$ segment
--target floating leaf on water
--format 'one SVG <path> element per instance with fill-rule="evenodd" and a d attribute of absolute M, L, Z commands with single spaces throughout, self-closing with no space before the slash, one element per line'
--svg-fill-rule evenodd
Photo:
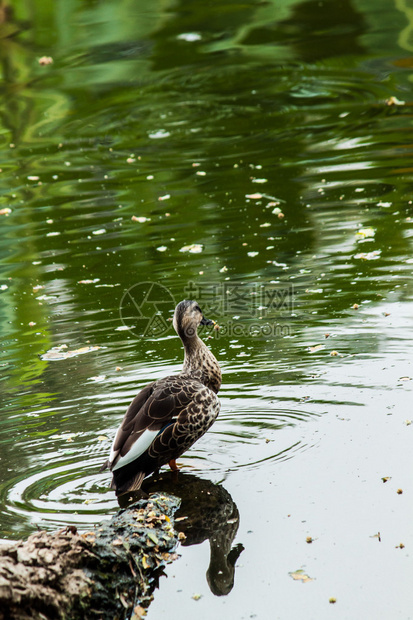
<path fill-rule="evenodd" d="M 256 183 L 263 184 L 268 182 L 268 179 L 264 178 L 255 178 L 251 179 L 253 183 Z"/>
<path fill-rule="evenodd" d="M 397 489 L 397 494 L 401 495 L 402 493 L 403 495 L 403 490 L 400 488 Z"/>
<path fill-rule="evenodd" d="M 405 105 L 405 101 L 400 100 L 395 96 L 391 96 L 385 101 L 388 106 L 401 106 Z"/>
<path fill-rule="evenodd" d="M 94 279 L 87 279 L 78 281 L 78 283 L 85 284 L 89 284 L 96 283 L 100 281 L 100 278 L 96 278 Z"/>
<path fill-rule="evenodd" d="M 4 209 L 0 209 L 0 215 L 5 215 L 7 216 L 13 211 L 9 208 L 2 208 Z"/>
<path fill-rule="evenodd" d="M 314 580 L 315 579 L 309 577 L 308 575 L 304 573 L 304 571 L 300 569 L 301 570 L 293 571 L 295 572 L 290 572 L 289 574 L 294 580 L 303 582 L 304 583 L 309 582 Z"/>
<path fill-rule="evenodd" d="M 369 252 L 365 253 L 366 252 L 359 253 L 353 256 L 356 259 L 371 260 L 375 260 L 379 258 L 381 254 L 381 250 L 377 250 Z"/>
<path fill-rule="evenodd" d="M 325 348 L 325 345 L 320 344 L 316 344 L 318 345 L 311 346 L 307 348 L 307 352 L 308 351 L 311 353 L 313 353 L 317 351 L 321 350 Z"/>
<path fill-rule="evenodd" d="M 219 270 L 220 273 L 224 273 L 228 271 L 228 267 L 224 266 Z"/>
<path fill-rule="evenodd" d="M 98 350 L 101 347 L 97 346 L 88 346 L 80 348 L 76 350 L 67 350 L 67 345 L 59 345 L 61 346 L 54 347 L 41 356 L 40 354 L 40 359 L 45 360 L 60 360 L 69 358 L 84 354 L 90 352 Z"/>
<path fill-rule="evenodd" d="M 355 303 L 352 305 L 352 309 L 356 309 L 355 310 L 359 309 L 359 304 Z"/>
<path fill-rule="evenodd" d="M 246 198 L 256 200 L 262 199 L 263 197 L 264 196 L 260 193 L 254 193 L 252 194 L 248 194 L 247 193 Z"/>
<path fill-rule="evenodd" d="M 408 426 L 412 424 L 412 420 L 406 419 L 408 420 L 404 420 L 406 421 L 404 422 L 406 426 Z"/>
<path fill-rule="evenodd" d="M 389 476 L 384 476 L 386 477 L 382 477 L 381 479 L 383 483 L 385 483 L 391 479 L 391 477 Z"/>
<path fill-rule="evenodd" d="M 362 228 L 357 231 L 356 233 L 356 237 L 360 240 L 368 238 L 373 238 L 375 235 L 375 229 L 371 227 L 365 227 L 367 228 Z"/>
<path fill-rule="evenodd" d="M 329 603 L 331 604 L 335 604 L 337 601 L 338 600 L 334 597 L 332 597 L 329 599 Z"/>
<path fill-rule="evenodd" d="M 250 251 L 252 252 L 248 252 L 247 255 L 250 257 L 254 257 L 258 255 L 260 253 L 257 251 Z"/>
<path fill-rule="evenodd" d="M 190 244 L 192 245 L 183 246 L 180 250 L 180 252 L 199 253 L 201 253 L 203 250 L 203 245 L 199 244 Z"/>
<path fill-rule="evenodd" d="M 160 252 L 165 252 L 167 250 L 167 246 L 160 246 L 155 249 Z"/>
<path fill-rule="evenodd" d="M 98 441 L 107 441 L 108 439 L 108 437 L 103 435 L 99 435 L 101 436 L 98 436 Z"/>
<path fill-rule="evenodd" d="M 171 196 L 169 194 L 165 194 L 165 195 L 158 197 L 158 199 L 159 201 L 163 201 L 168 200 Z"/>
<path fill-rule="evenodd" d="M 50 56 L 42 56 L 42 57 L 38 59 L 38 64 L 42 66 L 45 66 L 53 64 L 53 58 Z"/>
<path fill-rule="evenodd" d="M 187 42 L 193 42 L 201 40 L 202 38 L 201 34 L 192 32 L 188 32 L 190 33 L 184 33 L 177 35 L 177 39 L 186 41 Z"/>
<path fill-rule="evenodd" d="M 199 593 L 195 594 L 192 597 L 193 600 L 197 601 L 201 599 L 202 595 L 203 594 L 197 594 Z"/>
<path fill-rule="evenodd" d="M 92 232 L 93 235 L 101 235 L 106 233 L 107 232 L 106 229 L 102 228 L 103 229 L 99 229 Z"/>
<path fill-rule="evenodd" d="M 145 216 L 140 217 L 136 216 L 132 216 L 131 220 L 134 221 L 138 221 L 136 222 L 143 223 L 151 220 L 149 219 L 151 218 L 143 217 Z"/>
<path fill-rule="evenodd" d="M 334 350 L 330 352 L 330 356 L 337 356 L 339 355 L 338 351 Z"/>

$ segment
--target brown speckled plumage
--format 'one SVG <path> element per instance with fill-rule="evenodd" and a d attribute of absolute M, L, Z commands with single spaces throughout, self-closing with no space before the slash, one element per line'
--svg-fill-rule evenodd
<path fill-rule="evenodd" d="M 221 385 L 221 372 L 218 362 L 210 350 L 197 335 L 197 329 L 200 324 L 213 324 L 204 318 L 196 301 L 183 301 L 176 307 L 173 320 L 175 329 L 183 343 L 185 351 L 184 365 L 181 372 L 156 381 L 144 387 L 131 403 L 119 428 L 113 444 L 110 458 L 102 465 L 102 470 L 108 467 L 113 471 L 112 487 L 116 490 L 117 495 L 139 489 L 144 478 L 162 466 L 179 457 L 195 443 L 212 425 L 219 413 L 220 403 L 216 395 Z M 139 452 L 141 443 L 145 448 L 143 452 Z M 136 451 L 136 458 L 130 459 Z"/>

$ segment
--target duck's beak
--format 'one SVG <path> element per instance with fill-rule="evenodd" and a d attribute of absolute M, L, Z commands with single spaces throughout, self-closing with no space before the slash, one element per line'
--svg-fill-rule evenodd
<path fill-rule="evenodd" d="M 212 326 L 216 324 L 216 322 L 212 320 L 208 319 L 207 319 L 204 317 L 202 317 L 202 319 L 200 323 L 202 325 Z"/>

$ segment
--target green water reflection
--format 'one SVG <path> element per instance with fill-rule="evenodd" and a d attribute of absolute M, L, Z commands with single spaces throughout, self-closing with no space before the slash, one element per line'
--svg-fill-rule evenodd
<path fill-rule="evenodd" d="M 52 529 L 72 521 L 85 528 L 117 509 L 106 479 L 97 473 L 125 407 L 143 384 L 180 368 L 182 351 L 171 330 L 157 338 L 140 338 L 125 329 L 118 311 L 124 293 L 140 281 L 162 283 L 176 302 L 194 292 L 223 327 L 208 341 L 223 367 L 222 414 L 213 429 L 182 461 L 198 475 L 225 483 L 233 496 L 243 475 L 250 494 L 283 471 L 290 489 L 297 486 L 295 466 L 310 453 L 325 455 L 322 463 L 307 462 L 308 471 L 327 470 L 341 449 L 338 436 L 323 453 L 322 419 L 362 420 L 366 411 L 380 421 L 379 400 L 407 419 L 411 393 L 413 168 L 412 126 L 412 15 L 405 2 L 259 2 L 92 2 L 0 1 L 0 330 L 1 442 L 0 481 L 0 530 L 2 537 L 23 537 L 37 525 Z M 43 354 L 65 344 L 68 352 L 90 347 L 89 352 L 62 360 L 46 360 Z M 255 301 L 270 288 L 288 300 L 273 311 Z M 241 290 L 246 300 L 240 312 L 225 303 Z M 237 495 L 241 527 L 248 508 Z M 38 63 L 41 57 L 52 57 L 51 64 Z M 352 608 L 347 617 L 364 617 Z M 261 489 L 270 498 L 274 486 Z"/>

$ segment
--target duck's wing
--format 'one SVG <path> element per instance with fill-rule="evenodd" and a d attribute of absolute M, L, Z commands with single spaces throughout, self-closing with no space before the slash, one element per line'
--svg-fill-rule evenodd
<path fill-rule="evenodd" d="M 102 469 L 108 467 L 114 471 L 119 469 L 138 459 L 141 455 L 145 453 L 158 436 L 162 435 L 162 447 L 157 445 L 155 452 L 163 451 L 172 439 L 173 428 L 178 427 L 178 434 L 182 422 L 190 415 L 193 408 L 197 408 L 204 399 L 204 392 L 208 392 L 212 397 L 216 397 L 209 389 L 197 381 L 171 376 L 148 385 L 138 394 L 129 407 L 114 440 L 108 461 L 104 464 Z M 173 424 L 179 419 L 179 424 Z"/>

